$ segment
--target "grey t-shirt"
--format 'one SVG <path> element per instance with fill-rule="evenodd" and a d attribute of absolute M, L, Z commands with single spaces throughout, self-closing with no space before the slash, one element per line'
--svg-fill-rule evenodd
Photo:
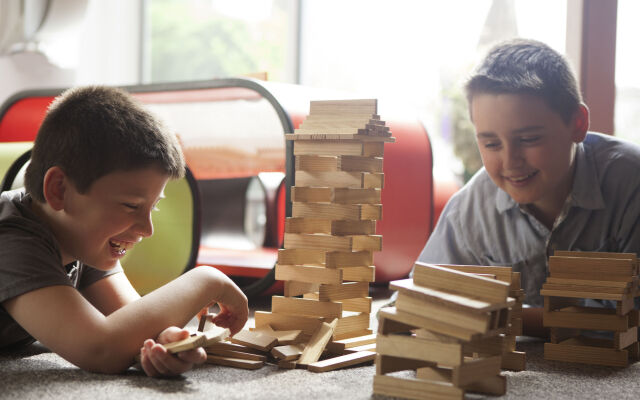
<path fill-rule="evenodd" d="M 82 264 L 79 260 L 63 267 L 58 242 L 48 227 L 35 216 L 30 207 L 31 197 L 22 190 L 14 190 L 0 194 L 0 303 L 31 291 L 45 287 L 59 285 L 71 286 L 80 290 L 105 277 L 123 271 L 120 267 L 104 272 Z M 5 311 L 4 307 L 0 307 L 0 349 L 29 344 L 35 340 Z"/>

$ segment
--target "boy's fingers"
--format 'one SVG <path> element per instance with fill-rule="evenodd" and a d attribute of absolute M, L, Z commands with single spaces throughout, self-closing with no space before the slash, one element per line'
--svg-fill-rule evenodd
<path fill-rule="evenodd" d="M 150 359 L 149 353 L 145 348 L 141 348 L 141 359 L 140 363 L 143 370 L 147 376 L 154 377 L 159 375 L 159 373 L 153 365 Z"/>
<path fill-rule="evenodd" d="M 169 353 L 160 345 L 154 345 L 153 347 L 145 349 L 147 350 L 148 357 L 152 365 L 158 373 L 160 375 L 166 375 L 169 373 L 169 369 L 165 365 L 162 359 L 163 355 L 167 355 Z"/>
<path fill-rule="evenodd" d="M 154 354 L 154 366 L 161 365 L 162 374 L 166 376 L 178 375 L 189 370 L 192 366 L 192 363 L 184 361 L 177 357 L 169 353 L 165 352 L 158 352 Z"/>
<path fill-rule="evenodd" d="M 183 361 L 190 364 L 203 364 L 206 360 L 206 351 L 202 348 L 199 348 L 191 350 L 182 352 L 176 354 L 177 357 Z"/>

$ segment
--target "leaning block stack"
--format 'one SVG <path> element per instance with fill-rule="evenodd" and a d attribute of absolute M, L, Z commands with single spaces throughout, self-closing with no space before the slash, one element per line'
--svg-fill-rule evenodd
<path fill-rule="evenodd" d="M 526 370 L 526 352 L 516 351 L 516 336 L 522 335 L 523 324 L 522 315 L 522 311 L 525 293 L 521 286 L 520 272 L 513 272 L 511 267 L 501 266 L 482 266 L 460 265 L 439 265 L 459 271 L 487 277 L 505 282 L 509 284 L 509 291 L 508 296 L 515 299 L 515 303 L 511 306 L 509 324 L 504 335 L 505 347 L 502 356 L 502 368 L 507 370 L 518 371 Z"/>
<path fill-rule="evenodd" d="M 551 330 L 551 343 L 545 343 L 544 352 L 544 359 L 571 362 L 624 367 L 628 365 L 630 360 L 637 361 L 639 356 L 639 347 L 637 336 L 639 317 L 638 310 L 634 308 L 634 298 L 640 296 L 638 288 L 638 265 L 636 255 L 631 253 L 610 253 L 557 251 L 549 259 L 549 276 L 541 291 L 544 298 L 543 324 Z M 580 299 L 610 300 L 616 302 L 616 308 L 585 307 L 580 305 Z M 606 331 L 613 332 L 613 340 L 585 335 L 583 331 Z"/>
<path fill-rule="evenodd" d="M 383 308 L 379 313 L 379 323 L 376 347 L 377 355 L 373 391 L 377 394 L 416 399 L 429 398 L 462 399 L 466 391 L 500 395 L 506 393 L 506 378 L 501 375 L 502 355 L 509 347 L 508 340 L 502 335 L 508 331 L 510 309 L 515 305 L 515 300 L 508 297 L 511 284 L 499 280 L 458 271 L 446 267 L 417 263 L 414 269 L 414 278 L 391 282 L 390 288 L 399 290 L 395 308 Z M 405 374 L 391 374 L 407 370 L 416 372 L 409 377 Z"/>
<path fill-rule="evenodd" d="M 315 351 L 302 351 L 297 365 L 308 365 L 314 363 L 326 347 L 346 346 L 335 341 L 350 340 L 352 345 L 369 341 L 372 333 L 370 328 L 371 299 L 368 295 L 369 284 L 375 277 L 373 253 L 382 249 L 382 235 L 376 235 L 376 221 L 382 218 L 381 192 L 384 180 L 383 157 L 385 142 L 394 142 L 389 129 L 377 114 L 377 100 L 352 100 L 348 101 L 311 101 L 310 114 L 297 131 L 287 136 L 287 140 L 293 140 L 295 161 L 295 185 L 291 188 L 292 216 L 285 221 L 284 249 L 279 251 L 275 279 L 284 281 L 284 296 L 272 296 L 272 312 L 257 312 L 255 316 L 256 329 L 269 324 L 275 330 L 301 329 L 306 339 L 306 348 L 313 346 Z"/>

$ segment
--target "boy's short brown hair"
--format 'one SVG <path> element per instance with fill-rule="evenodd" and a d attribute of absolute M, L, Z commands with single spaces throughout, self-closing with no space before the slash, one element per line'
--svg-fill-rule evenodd
<path fill-rule="evenodd" d="M 541 97 L 550 108 L 561 116 L 564 121 L 568 123 L 583 101 L 574 75 L 566 59 L 560 54 L 545 44 L 534 40 L 516 39 L 498 44 L 490 50 L 466 85 L 467 99 L 470 105 L 474 95 L 479 94 L 528 94 Z"/>
<path fill-rule="evenodd" d="M 25 188 L 35 199 L 44 203 L 43 180 L 48 169 L 54 166 L 60 167 L 82 194 L 88 191 L 93 182 L 106 174 L 116 171 L 127 171 L 155 165 L 172 178 L 178 178 L 184 176 L 185 162 L 176 135 L 170 132 L 152 115 L 128 93 L 120 89 L 101 86 L 91 86 L 70 89 L 64 92 L 53 101 L 38 132 L 34 145 L 30 162 L 25 175 Z"/>

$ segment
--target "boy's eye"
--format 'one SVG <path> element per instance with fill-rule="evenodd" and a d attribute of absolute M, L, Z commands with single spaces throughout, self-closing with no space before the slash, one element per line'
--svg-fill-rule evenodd
<path fill-rule="evenodd" d="M 500 145 L 500 143 L 498 142 L 485 142 L 484 145 L 485 148 L 491 149 L 495 149 L 499 147 Z"/>
<path fill-rule="evenodd" d="M 522 143 L 528 144 L 537 142 L 540 138 L 540 136 L 532 136 L 528 137 L 521 137 L 520 139 Z"/>
<path fill-rule="evenodd" d="M 132 210 L 137 210 L 138 208 L 138 206 L 134 204 L 128 203 L 122 203 L 123 206 Z"/>

